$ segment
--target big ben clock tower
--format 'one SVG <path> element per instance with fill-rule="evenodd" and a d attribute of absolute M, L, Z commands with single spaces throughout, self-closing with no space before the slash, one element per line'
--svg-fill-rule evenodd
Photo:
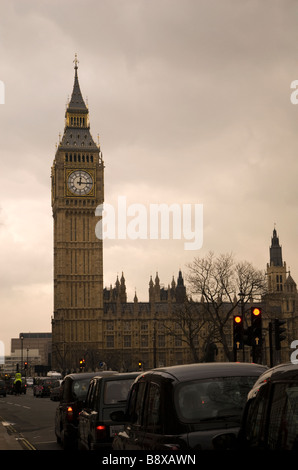
<path fill-rule="evenodd" d="M 76 57 L 74 63 L 75 74 L 72 95 L 66 109 L 64 134 L 58 146 L 52 168 L 52 205 L 54 229 L 54 315 L 52 321 L 52 367 L 61 370 L 75 370 L 79 368 L 81 360 L 85 359 L 86 368 L 95 368 L 98 361 L 101 344 L 101 323 L 103 308 L 103 258 L 102 241 L 96 237 L 95 226 L 98 221 L 95 217 L 95 208 L 104 201 L 104 167 L 100 149 L 91 136 L 89 121 L 89 111 L 82 97 L 78 77 L 78 62 Z"/>

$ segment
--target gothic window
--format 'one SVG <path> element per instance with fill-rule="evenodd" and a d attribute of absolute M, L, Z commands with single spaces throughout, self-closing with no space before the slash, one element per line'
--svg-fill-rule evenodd
<path fill-rule="evenodd" d="M 141 335 L 141 347 L 148 347 L 148 335 Z"/>
<path fill-rule="evenodd" d="M 123 327 L 124 330 L 126 331 L 130 331 L 131 329 L 131 322 L 129 321 L 125 321 Z"/>
<path fill-rule="evenodd" d="M 107 335 L 106 340 L 107 349 L 108 348 L 114 348 L 114 335 Z"/>
<path fill-rule="evenodd" d="M 124 335 L 124 347 L 126 348 L 130 348 L 131 346 L 131 335 Z"/>
<path fill-rule="evenodd" d="M 283 275 L 276 275 L 276 287 L 277 291 L 281 291 L 279 292 L 283 291 L 282 276 Z"/>

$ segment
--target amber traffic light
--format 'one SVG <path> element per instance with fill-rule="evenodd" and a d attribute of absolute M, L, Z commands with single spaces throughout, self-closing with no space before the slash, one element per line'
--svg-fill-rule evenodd
<path fill-rule="evenodd" d="M 234 348 L 235 350 L 242 349 L 243 349 L 243 320 L 241 315 L 235 315 L 233 318 L 233 342 Z"/>
<path fill-rule="evenodd" d="M 260 314 L 261 316 L 261 309 L 259 308 L 252 308 L 252 315 L 255 315 L 253 316 L 258 317 Z"/>
<path fill-rule="evenodd" d="M 251 330 L 252 342 L 252 346 L 261 346 L 262 344 L 262 309 L 258 307 L 252 307 L 251 310 Z"/>

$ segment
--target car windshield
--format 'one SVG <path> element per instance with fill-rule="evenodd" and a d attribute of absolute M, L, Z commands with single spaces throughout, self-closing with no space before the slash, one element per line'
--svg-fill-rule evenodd
<path fill-rule="evenodd" d="M 133 378 L 129 378 L 131 379 L 120 380 L 106 381 L 104 389 L 104 404 L 111 404 L 115 403 L 124 402 L 127 400 L 128 393 L 131 385 L 134 380 Z"/>
<path fill-rule="evenodd" d="M 257 377 L 244 376 L 246 377 L 223 377 L 187 382 L 182 384 L 177 387 L 176 398 L 176 403 L 178 414 L 183 422 L 193 423 L 221 420 L 227 420 L 240 421 L 242 413 L 247 397 L 248 393 L 256 381 Z"/>

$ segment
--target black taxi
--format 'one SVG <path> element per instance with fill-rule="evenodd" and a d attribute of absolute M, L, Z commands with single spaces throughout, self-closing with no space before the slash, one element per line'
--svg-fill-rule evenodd
<path fill-rule="evenodd" d="M 242 414 L 248 393 L 258 378 L 268 368 L 262 365 L 246 363 L 198 363 L 186 365 L 180 365 L 156 369 L 144 373 L 137 378 L 130 391 L 125 419 L 127 423 L 124 429 L 115 436 L 113 443 L 113 450 L 133 450 L 156 451 L 171 450 L 184 451 L 188 449 L 196 450 L 233 448 L 240 426 Z M 125 418 L 119 413 L 113 417 L 116 421 Z"/>
<path fill-rule="evenodd" d="M 111 414 L 116 412 L 125 411 L 126 407 L 129 390 L 136 377 L 141 373 L 139 372 L 128 372 L 115 375 L 96 376 L 91 379 L 84 406 L 79 416 L 78 439 L 78 446 L 79 450 L 98 450 L 110 448 L 114 437 L 118 432 L 124 428 L 124 422 L 112 422 Z"/>
<path fill-rule="evenodd" d="M 240 449 L 277 451 L 298 450 L 298 364 L 289 363 L 278 365 L 270 369 L 259 377 L 251 391 L 249 392 L 246 405 L 244 409 L 243 417 L 238 439 L 238 448 Z"/>
<path fill-rule="evenodd" d="M 75 373 L 65 376 L 61 386 L 60 402 L 56 409 L 55 420 L 55 433 L 58 443 L 60 443 L 64 449 L 72 449 L 77 447 L 78 429 L 78 424 L 79 414 L 84 405 L 87 394 L 90 381 L 95 375 L 109 375 L 116 374 L 119 372 L 113 371 L 100 371 L 102 372 Z"/>

